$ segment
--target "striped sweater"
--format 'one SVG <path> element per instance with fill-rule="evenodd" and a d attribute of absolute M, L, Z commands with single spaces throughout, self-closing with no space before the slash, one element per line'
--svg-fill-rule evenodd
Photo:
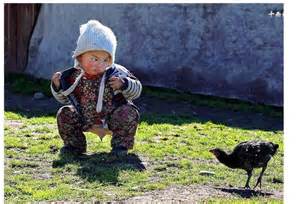
<path fill-rule="evenodd" d="M 102 107 L 103 93 L 104 88 L 105 84 L 108 80 L 110 78 L 113 76 L 119 77 L 123 79 L 124 83 L 124 84 L 121 90 L 119 90 L 115 91 L 115 94 L 119 93 L 123 93 L 122 94 L 126 100 L 131 101 L 138 98 L 140 95 L 142 90 L 142 86 L 139 80 L 131 73 L 124 67 L 118 64 L 114 64 L 109 68 L 107 69 L 102 78 L 99 89 L 99 95 L 97 105 L 97 112 L 101 112 Z M 81 69 L 81 74 L 77 77 L 74 83 L 66 90 L 61 89 L 57 90 L 56 91 L 55 87 L 53 83 L 51 83 L 51 91 L 53 95 L 57 101 L 63 104 L 67 104 L 70 103 L 70 98 L 68 97 L 75 89 L 78 84 L 84 73 L 83 69 L 82 71 Z M 75 68 L 71 68 L 70 71 Z"/>

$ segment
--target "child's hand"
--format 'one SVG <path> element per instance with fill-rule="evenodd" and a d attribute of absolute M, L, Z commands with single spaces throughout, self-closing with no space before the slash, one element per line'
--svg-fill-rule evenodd
<path fill-rule="evenodd" d="M 124 81 L 122 78 L 113 76 L 113 78 L 112 76 L 109 80 L 109 84 L 114 91 L 117 90 L 121 89 L 122 85 L 123 87 Z"/>
<path fill-rule="evenodd" d="M 60 85 L 61 72 L 57 72 L 53 74 L 52 79 L 51 79 L 53 83 L 57 89 L 61 86 Z"/>

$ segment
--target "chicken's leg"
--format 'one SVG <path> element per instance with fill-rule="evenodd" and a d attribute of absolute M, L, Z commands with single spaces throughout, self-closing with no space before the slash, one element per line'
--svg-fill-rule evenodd
<path fill-rule="evenodd" d="M 245 188 L 250 189 L 249 183 L 250 181 L 250 179 L 252 175 L 252 170 L 247 170 L 247 173 L 248 177 L 246 183 Z"/>
<path fill-rule="evenodd" d="M 261 188 L 261 183 L 263 174 L 266 169 L 267 165 L 263 167 L 259 177 L 255 186 L 254 189 L 258 186 L 259 183 L 260 185 L 260 190 Z"/>

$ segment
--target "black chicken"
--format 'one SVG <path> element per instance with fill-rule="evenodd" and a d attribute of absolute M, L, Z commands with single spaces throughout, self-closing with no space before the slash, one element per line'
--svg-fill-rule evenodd
<path fill-rule="evenodd" d="M 250 188 L 249 183 L 254 168 L 262 168 L 260 175 L 254 188 L 255 188 L 260 184 L 261 189 L 261 182 L 263 174 L 267 167 L 269 161 L 276 152 L 279 146 L 279 145 L 271 142 L 261 141 L 247 141 L 239 144 L 235 147 L 232 153 L 228 154 L 224 151 L 218 148 L 210 150 L 216 157 L 219 161 L 230 168 L 236 168 L 243 169 L 247 171 L 248 177 L 245 188 Z"/>

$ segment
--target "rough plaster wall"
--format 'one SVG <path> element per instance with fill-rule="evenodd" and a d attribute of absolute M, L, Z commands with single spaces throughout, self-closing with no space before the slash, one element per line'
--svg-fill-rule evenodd
<path fill-rule="evenodd" d="M 274 105 L 283 106 L 283 17 L 271 17 L 267 14 L 274 9 L 283 9 L 283 4 L 44 4 L 42 8 L 36 27 L 31 40 L 29 51 L 29 62 L 26 71 L 39 77 L 50 78 L 53 72 L 73 65 L 72 52 L 75 48 L 79 30 L 79 25 L 84 23 L 91 19 L 97 19 L 112 28 L 118 39 L 116 62 L 125 66 L 138 76 L 143 84 L 176 89 L 196 93 L 240 99 Z"/>

